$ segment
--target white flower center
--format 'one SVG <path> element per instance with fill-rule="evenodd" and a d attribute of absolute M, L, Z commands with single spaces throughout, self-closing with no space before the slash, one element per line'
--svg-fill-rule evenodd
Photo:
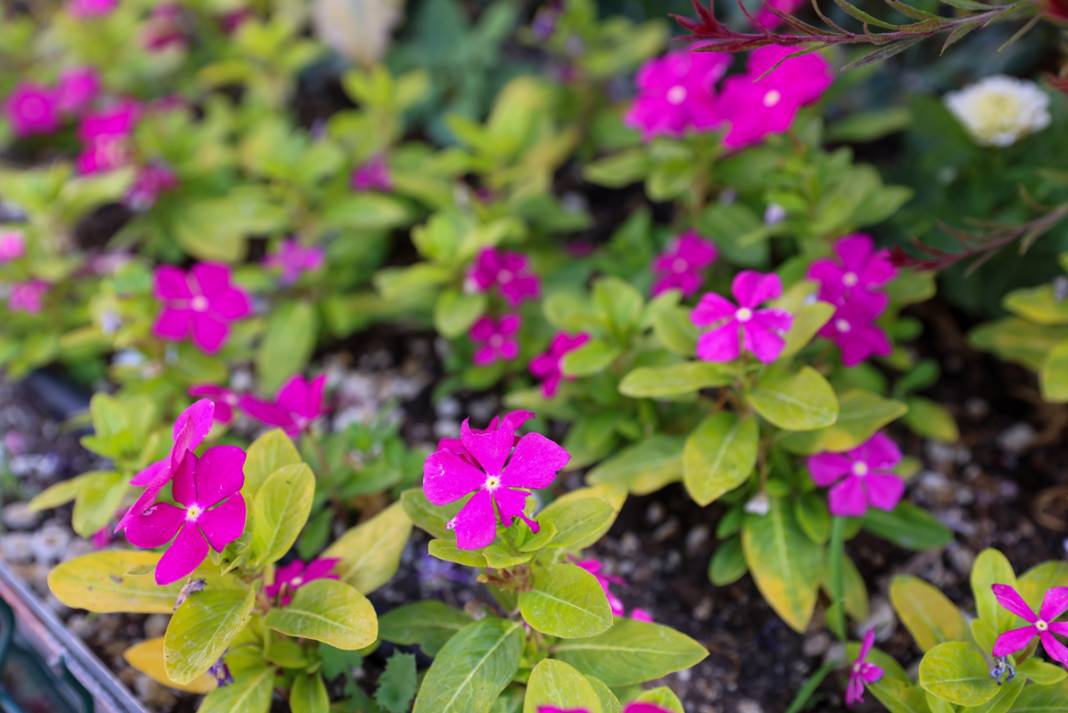
<path fill-rule="evenodd" d="M 862 462 L 855 462 L 852 467 L 852 472 L 855 476 L 862 477 L 867 475 L 869 471 L 869 467 L 866 463 Z"/>
<path fill-rule="evenodd" d="M 737 309 L 735 314 L 735 318 L 740 322 L 745 323 L 749 321 L 753 317 L 753 313 L 751 309 L 744 307 Z"/>
<path fill-rule="evenodd" d="M 297 587 L 303 584 L 303 580 L 301 576 L 298 575 L 292 579 L 290 583 L 292 587 Z"/>
<path fill-rule="evenodd" d="M 487 491 L 492 492 L 499 488 L 501 484 L 501 480 L 499 476 L 489 475 L 491 476 L 487 476 L 484 487 Z"/>
<path fill-rule="evenodd" d="M 672 268 L 674 272 L 681 273 L 686 272 L 688 268 L 688 262 L 683 258 L 679 257 L 674 260 L 672 264 Z"/>
<path fill-rule="evenodd" d="M 206 311 L 208 307 L 208 300 L 203 296 L 199 295 L 194 297 L 191 301 L 191 307 L 194 311 L 201 312 Z"/>
<path fill-rule="evenodd" d="M 843 318 L 838 318 L 835 323 L 835 327 L 839 333 L 846 333 L 850 332 L 851 328 L 850 324 L 847 320 Z"/>
<path fill-rule="evenodd" d="M 504 340 L 501 335 L 493 335 L 490 339 L 490 345 L 495 348 L 498 348 L 502 346 Z"/>
<path fill-rule="evenodd" d="M 1039 619 L 1034 624 L 1035 628 L 1040 632 L 1045 632 L 1049 629 L 1049 625 L 1046 621 Z"/>
<path fill-rule="evenodd" d="M 763 96 L 763 105 L 767 108 L 773 107 L 781 101 L 782 97 L 781 93 L 777 90 L 770 90 Z"/>
<path fill-rule="evenodd" d="M 503 284 L 506 284 L 512 280 L 513 276 L 512 272 L 508 270 L 502 270 L 498 276 L 498 281 Z"/>
<path fill-rule="evenodd" d="M 688 93 L 686 88 L 681 85 L 675 85 L 668 90 L 666 97 L 668 102 L 673 105 L 679 105 L 685 101 Z"/>
<path fill-rule="evenodd" d="M 853 287 L 857 285 L 859 281 L 858 275 L 854 272 L 850 271 L 844 274 L 842 278 L 842 284 L 848 287 Z"/>
<path fill-rule="evenodd" d="M 859 674 L 861 673 L 863 666 L 863 662 L 859 660 L 855 662 L 852 669 L 854 673 Z"/>
<path fill-rule="evenodd" d="M 185 518 L 187 522 L 196 522 L 200 517 L 203 513 L 203 509 L 197 505 L 193 505 L 187 509 Z"/>

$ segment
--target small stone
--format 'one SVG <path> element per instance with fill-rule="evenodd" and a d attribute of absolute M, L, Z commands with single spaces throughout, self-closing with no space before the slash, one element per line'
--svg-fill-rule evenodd
<path fill-rule="evenodd" d="M 663 520 L 665 513 L 664 507 L 659 503 L 653 502 L 647 509 L 645 514 L 647 522 L 651 525 L 655 525 Z"/>
<path fill-rule="evenodd" d="M 158 638 L 163 636 L 166 630 L 168 623 L 168 617 L 161 614 L 154 614 L 147 617 L 144 623 L 144 634 L 145 638 Z"/>
<path fill-rule="evenodd" d="M 58 525 L 46 525 L 32 536 L 31 546 L 35 559 L 40 563 L 49 565 L 60 560 L 71 539 L 70 531 Z"/>
<path fill-rule="evenodd" d="M 11 530 L 28 530 L 34 528 L 40 520 L 41 513 L 30 510 L 27 504 L 19 502 L 7 506 L 3 509 L 3 513 L 2 517 L 4 525 Z"/>
<path fill-rule="evenodd" d="M 693 610 L 693 617 L 700 621 L 708 621 L 711 617 L 713 610 L 713 602 L 710 596 L 704 596 Z"/>
<path fill-rule="evenodd" d="M 745 504 L 744 508 L 747 513 L 763 516 L 768 514 L 770 507 L 770 501 L 765 493 L 759 493 L 753 497 Z"/>
<path fill-rule="evenodd" d="M 763 708 L 756 702 L 747 699 L 739 702 L 737 706 L 737 713 L 764 713 Z"/>
<path fill-rule="evenodd" d="M 3 554 L 4 560 L 13 564 L 24 564 L 32 561 L 34 557 L 32 545 L 32 539 L 30 535 L 25 533 L 11 533 L 0 539 L 0 550 Z"/>
<path fill-rule="evenodd" d="M 1028 423 L 1016 423 L 1008 429 L 1000 434 L 997 440 L 1000 447 L 1004 450 L 1010 453 L 1021 453 L 1029 448 L 1036 438 L 1036 432 Z"/>
<path fill-rule="evenodd" d="M 803 643 L 802 652 L 807 657 L 813 658 L 818 657 L 825 653 L 832 643 L 831 637 L 825 632 L 819 632 L 806 638 Z"/>
<path fill-rule="evenodd" d="M 668 540 L 675 536 L 679 531 L 680 528 L 678 518 L 672 518 L 666 522 L 655 530 L 653 534 L 653 538 L 654 542 L 663 542 Z"/>
<path fill-rule="evenodd" d="M 686 537 L 686 550 L 689 555 L 696 555 L 702 550 L 703 546 L 709 537 L 709 528 L 704 525 L 697 525 L 690 530 Z"/>

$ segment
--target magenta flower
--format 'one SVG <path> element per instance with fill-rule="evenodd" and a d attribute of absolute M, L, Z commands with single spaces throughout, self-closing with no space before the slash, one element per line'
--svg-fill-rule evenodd
<path fill-rule="evenodd" d="M 728 54 L 682 50 L 646 62 L 637 74 L 638 96 L 626 115 L 625 121 L 628 126 L 641 130 L 645 141 L 658 135 L 681 136 L 688 130 L 706 131 L 714 128 L 721 120 L 714 85 L 723 75 L 732 61 Z"/>
<path fill-rule="evenodd" d="M 221 445 L 209 448 L 199 459 L 192 451 L 185 451 L 172 481 L 172 493 L 177 505 L 159 501 L 129 521 L 125 529 L 127 538 L 135 547 L 156 548 L 172 542 L 156 566 L 155 581 L 162 586 L 178 580 L 192 573 L 207 556 L 209 544 L 216 552 L 221 552 L 244 532 L 246 520 L 246 504 L 240 492 L 244 482 L 243 468 L 246 454 L 237 446 Z"/>
<path fill-rule="evenodd" d="M 239 396 L 231 390 L 224 387 L 210 384 L 194 385 L 188 390 L 189 395 L 203 397 L 211 401 L 214 407 L 213 420 L 221 424 L 228 424 L 234 419 L 235 411 L 239 404 Z"/>
<path fill-rule="evenodd" d="M 31 314 L 37 314 L 41 312 L 44 298 L 49 289 L 49 284 L 43 280 L 32 279 L 27 281 L 12 284 L 8 298 L 8 308 L 13 311 L 19 311 Z"/>
<path fill-rule="evenodd" d="M 704 279 L 704 270 L 716 260 L 718 254 L 714 245 L 700 236 L 696 231 L 690 230 L 678 236 L 665 251 L 655 258 L 652 265 L 656 278 L 652 288 L 652 295 L 656 296 L 670 289 L 678 289 L 684 297 L 690 297 L 700 289 Z"/>
<path fill-rule="evenodd" d="M 480 549 L 494 542 L 498 520 L 505 527 L 510 527 L 515 518 L 523 519 L 534 533 L 538 531 L 538 525 L 524 514 L 525 503 L 533 490 L 548 487 L 570 458 L 566 450 L 541 434 L 529 433 L 515 441 L 515 430 L 510 419 L 502 419 L 496 428 L 480 432 L 473 430 L 466 419 L 461 427 L 461 442 L 471 461 L 448 449 L 439 449 L 427 458 L 424 468 L 423 488 L 427 498 L 433 505 L 445 505 L 473 493 L 471 497 L 446 527 L 456 532 L 458 548 L 466 550 Z"/>
<path fill-rule="evenodd" d="M 755 309 L 761 304 L 782 294 L 780 277 L 772 273 L 764 274 L 752 271 L 742 271 L 734 278 L 731 289 L 738 305 L 715 293 L 705 293 L 691 314 L 691 320 L 697 327 L 713 327 L 699 337 L 696 354 L 702 360 L 714 362 L 730 362 L 739 357 L 741 339 L 746 350 L 754 354 L 762 363 L 772 363 L 786 346 L 782 335 L 790 329 L 793 319 L 788 312 L 778 309 Z"/>
<path fill-rule="evenodd" d="M 176 419 L 172 427 L 172 448 L 167 457 L 154 462 L 138 473 L 130 480 L 131 485 L 146 488 L 132 506 L 128 509 L 115 528 L 115 532 L 122 532 L 131 521 L 142 513 L 154 503 L 159 492 L 172 480 L 182 458 L 186 452 L 196 450 L 210 432 L 213 423 L 214 405 L 210 400 L 201 399 L 186 408 Z"/>
<path fill-rule="evenodd" d="M 100 89 L 100 80 L 95 70 L 88 67 L 80 67 L 67 70 L 60 76 L 55 92 L 57 109 L 67 115 L 79 116 L 88 109 L 99 93 Z"/>
<path fill-rule="evenodd" d="M 384 155 L 379 154 L 370 158 L 362 165 L 354 170 L 350 177 L 350 186 L 353 191 L 360 192 L 376 191 L 387 192 L 392 190 L 392 182 L 387 161 Z"/>
<path fill-rule="evenodd" d="M 542 381 L 542 393 L 547 399 L 555 396 L 562 380 L 566 378 L 570 380 L 574 377 L 564 377 L 562 370 L 562 359 L 568 353 L 577 349 L 587 343 L 590 338 L 588 334 L 582 333 L 575 335 L 571 335 L 561 332 L 555 335 L 549 346 L 548 350 L 534 357 L 529 364 L 529 370 L 534 376 Z"/>
<path fill-rule="evenodd" d="M 153 334 L 168 341 L 181 341 L 191 336 L 194 343 L 205 353 L 214 354 L 221 348 L 229 334 L 229 323 L 251 314 L 249 295 L 232 284 L 230 268 L 224 264 L 205 262 L 196 265 L 187 273 L 174 266 L 159 266 L 155 273 L 155 295 L 163 307 L 153 327 Z"/>
<path fill-rule="evenodd" d="M 151 208 L 157 201 L 160 195 L 177 187 L 179 183 L 177 175 L 167 166 L 161 163 L 151 163 L 141 168 L 128 191 L 124 199 L 125 204 L 133 211 L 142 212 Z"/>
<path fill-rule="evenodd" d="M 513 432 L 518 431 L 526 422 L 535 417 L 534 412 L 523 410 L 516 410 L 506 413 L 503 417 L 495 416 L 485 429 L 470 429 L 475 435 L 483 435 L 497 430 L 502 422 L 507 423 Z M 465 459 L 473 465 L 478 466 L 476 458 L 466 450 L 463 440 L 459 438 L 443 438 L 438 441 L 437 450 L 447 450 Z M 519 440 L 519 436 L 515 436 L 515 443 Z"/>
<path fill-rule="evenodd" d="M 16 136 L 23 137 L 51 133 L 60 127 L 60 117 L 55 92 L 46 87 L 28 82 L 17 84 L 5 101 L 4 108 Z"/>
<path fill-rule="evenodd" d="M 251 416 L 266 424 L 284 429 L 288 435 L 295 436 L 307 428 L 318 418 L 324 414 L 323 397 L 326 378 L 324 373 L 309 381 L 300 375 L 295 375 L 281 388 L 273 402 L 264 401 L 251 396 L 241 397 L 239 401 L 241 408 Z"/>
<path fill-rule="evenodd" d="M 484 292 L 495 287 L 512 307 L 516 307 L 525 300 L 537 298 L 540 292 L 540 282 L 537 276 L 530 271 L 528 257 L 520 253 L 505 251 L 487 247 L 480 252 L 468 276 L 468 281 L 475 292 Z"/>
<path fill-rule="evenodd" d="M 863 310 L 850 303 L 839 307 L 833 317 L 819 330 L 818 335 L 835 343 L 841 350 L 843 364 L 848 367 L 855 366 L 873 355 L 890 356 L 893 347 L 885 332 L 876 325 L 872 317 Z"/>
<path fill-rule="evenodd" d="M 886 511 L 893 510 L 902 497 L 905 487 L 904 481 L 891 471 L 901 461 L 901 454 L 895 443 L 888 437 L 880 432 L 852 450 L 841 453 L 824 452 L 809 457 L 808 466 L 813 482 L 822 487 L 830 487 L 829 500 L 830 510 L 833 515 L 843 517 L 849 516 L 858 517 L 865 514 L 869 506 Z"/>
<path fill-rule="evenodd" d="M 850 669 L 849 680 L 845 696 L 845 703 L 850 706 L 854 704 L 863 702 L 863 697 L 865 685 L 873 683 L 881 679 L 884 674 L 882 667 L 865 660 L 871 650 L 875 637 L 875 629 L 871 628 L 866 633 L 859 649 L 858 654 Z"/>
<path fill-rule="evenodd" d="M 284 240 L 277 251 L 267 256 L 263 263 L 265 267 L 281 269 L 281 282 L 285 285 L 291 285 L 297 281 L 304 272 L 312 272 L 321 268 L 325 261 L 325 255 L 323 249 L 317 246 L 305 247 L 295 237 Z"/>
<path fill-rule="evenodd" d="M 300 588 L 312 581 L 322 579 L 339 579 L 339 575 L 332 570 L 340 560 L 336 558 L 320 558 L 306 564 L 297 560 L 281 567 L 276 570 L 272 584 L 266 586 L 264 590 L 268 597 L 278 600 L 282 606 L 287 606 L 291 603 L 294 593 Z"/>
<path fill-rule="evenodd" d="M 8 232 L 0 233 L 0 263 L 10 262 L 25 256 L 25 240 L 23 234 L 18 231 L 10 231 Z"/>
<path fill-rule="evenodd" d="M 142 32 L 142 44 L 147 50 L 155 52 L 163 50 L 171 46 L 184 46 L 186 42 L 186 33 L 182 6 L 176 2 L 165 2 L 157 5 L 153 8 Z"/>
<path fill-rule="evenodd" d="M 83 175 L 91 175 L 112 170 L 129 163 L 131 156 L 129 140 L 141 112 L 140 108 L 134 101 L 125 101 L 109 109 L 84 116 L 78 128 L 78 136 L 82 143 L 82 150 L 76 160 L 78 172 Z"/>
<path fill-rule="evenodd" d="M 875 250 L 872 238 L 865 234 L 851 234 L 838 240 L 834 247 L 837 258 L 823 258 L 813 261 L 806 276 L 820 284 L 819 299 L 835 305 L 853 304 L 872 317 L 880 315 L 887 306 L 887 297 L 880 289 L 896 276 L 896 269 L 891 261 L 889 250 Z"/>
<path fill-rule="evenodd" d="M 118 6 L 118 0 L 70 0 L 67 6 L 67 11 L 73 16 L 81 18 L 86 18 L 101 17 L 111 13 Z"/>
<path fill-rule="evenodd" d="M 761 28 L 771 30 L 776 28 L 782 24 L 782 19 L 771 10 L 773 8 L 787 14 L 792 14 L 804 4 L 804 0 L 766 0 L 760 11 L 756 14 L 755 19 L 757 25 Z"/>
<path fill-rule="evenodd" d="M 1024 649 L 1036 636 L 1051 659 L 1068 668 L 1068 649 L 1053 635 L 1068 636 L 1068 622 L 1059 622 L 1055 620 L 1068 609 L 1068 587 L 1054 587 L 1047 590 L 1037 617 L 1029 606 L 1012 586 L 1004 584 L 993 584 L 992 589 L 999 604 L 1006 610 L 1028 622 L 1028 626 L 1014 629 L 1001 633 L 994 645 L 992 653 L 996 657 L 1002 657 Z"/>
<path fill-rule="evenodd" d="M 817 54 L 809 54 L 787 60 L 766 76 L 761 77 L 790 53 L 797 52 L 796 48 L 770 45 L 755 50 L 751 53 L 746 74 L 726 79 L 719 103 L 719 111 L 729 127 L 723 143 L 727 148 L 738 149 L 758 143 L 767 135 L 786 132 L 792 124 L 800 108 L 818 99 L 833 80 L 829 63 Z"/>
<path fill-rule="evenodd" d="M 488 365 L 501 360 L 513 360 L 518 356 L 519 350 L 516 336 L 521 325 L 521 318 L 514 314 L 507 314 L 498 319 L 487 316 L 480 317 L 472 326 L 469 332 L 470 339 L 475 343 L 476 349 L 473 360 L 475 364 L 481 366 Z"/>

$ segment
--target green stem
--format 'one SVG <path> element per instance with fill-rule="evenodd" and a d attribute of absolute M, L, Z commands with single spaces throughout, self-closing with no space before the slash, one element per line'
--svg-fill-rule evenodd
<path fill-rule="evenodd" d="M 832 517 L 832 529 L 828 552 L 828 585 L 831 592 L 831 606 L 828 611 L 831 618 L 829 625 L 842 643 L 846 643 L 847 635 L 845 612 L 844 583 L 844 531 L 846 519 L 841 517 Z"/>

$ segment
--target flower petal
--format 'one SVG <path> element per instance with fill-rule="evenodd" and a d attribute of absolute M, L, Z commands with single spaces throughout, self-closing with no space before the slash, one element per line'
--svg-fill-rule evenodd
<path fill-rule="evenodd" d="M 861 675 L 862 680 L 866 683 L 873 683 L 879 680 L 883 677 L 884 673 L 883 669 L 876 664 L 867 661 L 862 668 Z"/>
<path fill-rule="evenodd" d="M 248 316 L 251 312 L 251 303 L 247 294 L 243 291 L 236 288 L 230 287 L 210 297 L 210 307 L 213 312 L 228 321 L 234 321 Z"/>
<path fill-rule="evenodd" d="M 243 468 L 247 454 L 239 447 L 230 445 L 218 445 L 207 449 L 201 457 L 197 465 L 195 479 L 196 483 L 197 503 L 202 507 L 211 507 L 231 495 L 240 491 L 244 483 Z"/>
<path fill-rule="evenodd" d="M 485 547 L 492 543 L 496 535 L 496 518 L 493 507 L 493 501 L 489 492 L 483 489 L 479 491 L 466 503 L 449 524 L 451 529 L 456 532 L 458 548 L 464 550 L 473 550 Z"/>
<path fill-rule="evenodd" d="M 241 493 L 235 493 L 225 499 L 216 506 L 203 512 L 197 523 L 203 535 L 217 552 L 221 552 L 228 544 L 241 536 L 245 530 L 246 520 L 246 503 Z"/>
<path fill-rule="evenodd" d="M 525 506 L 530 493 L 526 491 L 503 487 L 498 489 L 491 494 L 497 506 L 502 524 L 506 527 L 510 527 L 514 518 L 524 514 Z"/>
<path fill-rule="evenodd" d="M 740 353 L 739 324 L 735 319 L 731 319 L 719 327 L 703 334 L 699 337 L 696 348 L 696 353 L 699 358 L 705 361 L 720 363 L 730 362 L 736 359 Z"/>
<path fill-rule="evenodd" d="M 211 262 L 200 262 L 191 268 L 190 275 L 199 287 L 201 294 L 213 301 L 215 296 L 231 289 L 231 272 L 229 267 L 223 263 Z"/>
<path fill-rule="evenodd" d="M 428 500 L 435 505 L 443 505 L 454 501 L 483 486 L 486 480 L 486 474 L 452 452 L 445 450 L 438 450 L 430 455 L 424 463 L 423 490 Z"/>
<path fill-rule="evenodd" d="M 1040 640 L 1048 655 L 1054 660 L 1068 667 L 1068 649 L 1051 633 L 1047 631 L 1040 634 Z"/>
<path fill-rule="evenodd" d="M 867 630 L 859 648 L 856 660 L 861 661 L 865 660 L 874 643 L 875 637 L 875 628 L 873 627 Z"/>
<path fill-rule="evenodd" d="M 161 475 L 163 470 L 169 468 L 170 464 L 170 459 L 162 459 L 151 464 L 139 472 L 129 481 L 131 485 L 141 487 L 146 486 Z"/>
<path fill-rule="evenodd" d="M 499 475 L 514 443 L 515 430 L 510 422 L 502 422 L 495 428 L 478 431 L 471 428 L 468 419 L 461 424 L 461 440 L 465 448 L 478 462 L 488 475 Z"/>
<path fill-rule="evenodd" d="M 718 294 L 709 292 L 704 295 L 692 311 L 690 317 L 693 324 L 697 326 L 709 326 L 734 316 L 737 308 L 734 304 L 724 297 Z"/>
<path fill-rule="evenodd" d="M 753 308 L 769 300 L 777 298 L 782 292 L 781 280 L 777 274 L 771 273 L 766 274 L 747 270 L 739 273 L 734 279 L 732 286 L 732 293 L 740 306 L 744 307 Z"/>
<path fill-rule="evenodd" d="M 209 433 L 213 424 L 215 405 L 210 399 L 200 399 L 184 410 L 175 421 L 172 432 L 175 443 L 172 449 L 172 459 L 176 453 L 184 456 L 185 450 L 195 450 Z"/>
<path fill-rule="evenodd" d="M 192 573 L 207 556 L 209 549 L 208 544 L 196 526 L 187 526 L 182 528 L 174 542 L 158 562 L 155 572 L 155 580 L 158 585 L 163 586 L 178 580 Z"/>
<path fill-rule="evenodd" d="M 154 294 L 160 301 L 188 300 L 193 296 L 185 272 L 179 268 L 168 265 L 157 267 L 154 277 Z"/>
<path fill-rule="evenodd" d="M 867 510 L 868 503 L 867 498 L 862 480 L 856 476 L 850 475 L 832 488 L 829 493 L 829 503 L 831 513 L 836 516 L 851 516 L 858 517 L 864 515 Z"/>
<path fill-rule="evenodd" d="M 564 467 L 570 459 L 569 453 L 557 443 L 538 433 L 528 433 L 521 438 L 501 474 L 501 483 L 507 486 L 537 489 L 548 487 L 555 479 L 558 471 Z"/>
<path fill-rule="evenodd" d="M 1053 587 L 1046 592 L 1039 614 L 1039 618 L 1047 622 L 1051 622 L 1055 620 L 1068 609 L 1068 587 Z"/>
<path fill-rule="evenodd" d="M 1038 618 L 1034 613 L 1029 606 L 1012 586 L 1004 584 L 992 584 L 992 590 L 999 604 L 1005 609 L 1030 623 L 1034 623 Z"/>
<path fill-rule="evenodd" d="M 188 507 L 198 504 L 197 491 L 195 478 L 199 459 L 192 451 L 187 450 L 172 469 L 174 476 L 172 482 L 172 495 L 176 501 Z"/>
<path fill-rule="evenodd" d="M 126 538 L 133 546 L 141 548 L 154 548 L 162 546 L 174 538 L 185 521 L 186 511 L 168 503 L 161 502 L 154 505 L 130 520 L 125 529 Z"/>
<path fill-rule="evenodd" d="M 863 268 L 874 249 L 872 238 L 865 234 L 853 234 L 842 238 L 837 241 L 834 248 L 847 271 L 858 272 Z"/>
<path fill-rule="evenodd" d="M 785 348 L 785 342 L 783 338 L 760 322 L 755 318 L 741 327 L 745 348 L 756 356 L 758 360 L 765 364 L 774 362 Z"/>
<path fill-rule="evenodd" d="M 838 453 L 830 453 L 824 452 L 809 457 L 807 463 L 813 482 L 822 487 L 828 487 L 850 471 L 853 461 L 845 455 Z"/>
<path fill-rule="evenodd" d="M 871 473 L 865 477 L 869 502 L 872 506 L 885 511 L 889 511 L 894 509 L 904 494 L 905 484 L 902 479 L 894 475 Z"/>
<path fill-rule="evenodd" d="M 193 319 L 193 310 L 182 308 L 164 307 L 158 316 L 152 328 L 153 334 L 162 339 L 172 341 L 179 341 L 186 338 L 192 329 Z"/>
<path fill-rule="evenodd" d="M 205 312 L 196 312 L 191 318 L 193 341 L 201 350 L 208 354 L 214 354 L 221 348 L 229 333 L 229 328 L 226 322 L 217 317 Z"/>

